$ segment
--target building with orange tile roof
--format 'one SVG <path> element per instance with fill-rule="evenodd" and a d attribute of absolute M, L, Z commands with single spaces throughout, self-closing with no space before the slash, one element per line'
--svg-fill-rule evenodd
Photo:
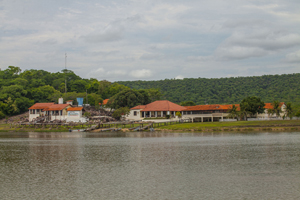
<path fill-rule="evenodd" d="M 150 118 L 165 117 L 169 114 L 171 118 L 175 118 L 176 116 L 176 112 L 180 112 L 186 109 L 186 108 L 177 104 L 171 102 L 167 100 L 159 100 L 154 102 L 153 102 L 146 105 L 141 105 L 131 108 L 130 113 L 126 118 L 130 120 L 140 120 L 146 118 Z"/>
<path fill-rule="evenodd" d="M 36 118 L 41 116 L 45 116 L 46 113 L 45 110 L 46 109 L 53 105 L 54 105 L 53 101 L 52 103 L 37 103 L 30 107 L 29 110 L 29 121 L 33 121 Z"/>
<path fill-rule="evenodd" d="M 62 102 L 62 98 L 60 98 L 60 104 L 50 103 L 37 103 L 30 107 L 29 110 L 29 121 L 33 121 L 35 119 L 42 116 L 41 120 L 48 121 L 59 120 L 74 121 L 78 122 L 79 121 L 83 122 L 86 121 L 85 118 L 82 118 L 82 113 L 83 107 L 71 107 L 73 106 L 68 103 L 64 104 Z"/>
<path fill-rule="evenodd" d="M 181 115 L 185 118 L 189 118 L 192 119 L 193 123 L 194 121 L 198 122 L 197 121 L 205 122 L 222 121 L 229 115 L 228 111 L 235 105 L 239 111 L 239 104 L 230 104 L 226 105 L 216 104 L 212 104 L 210 105 L 203 105 L 189 106 L 185 106 L 186 109 L 183 111 L 183 115 Z"/>
<path fill-rule="evenodd" d="M 269 113 L 268 112 L 269 109 L 274 109 L 273 104 L 271 103 L 265 103 L 265 108 L 264 106 L 265 110 L 264 113 L 260 114 L 257 114 L 257 118 L 267 119 L 268 118 L 277 118 L 276 114 L 274 112 L 273 114 Z M 279 105 L 279 107 L 281 111 L 279 119 L 280 118 L 282 118 L 285 114 L 286 116 L 286 104 L 284 102 L 280 102 Z"/>
<path fill-rule="evenodd" d="M 76 122 L 86 122 L 86 118 L 82 117 L 82 111 L 85 109 L 82 107 L 69 107 L 67 110 L 67 122 L 71 121 Z"/>

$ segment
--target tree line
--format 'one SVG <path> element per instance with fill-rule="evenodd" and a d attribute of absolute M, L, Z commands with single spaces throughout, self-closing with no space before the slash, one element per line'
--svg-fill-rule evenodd
<path fill-rule="evenodd" d="M 109 99 L 121 92 L 126 91 L 130 93 L 134 92 L 137 96 L 137 100 L 128 101 L 129 105 L 136 105 L 145 103 L 149 103 L 160 98 L 160 92 L 154 89 L 140 90 L 139 91 L 133 90 L 128 87 L 118 83 L 113 83 L 105 80 L 99 81 L 93 78 L 85 79 L 80 77 L 70 70 L 63 70 L 60 72 L 53 73 L 42 70 L 36 70 L 32 69 L 23 71 L 18 67 L 10 66 L 4 70 L 0 70 L 0 119 L 6 116 L 10 116 L 22 113 L 29 110 L 27 109 L 35 103 L 52 102 L 57 102 L 59 97 L 63 97 L 65 101 L 68 100 L 73 100 L 75 104 L 77 103 L 76 98 L 80 97 L 84 98 L 84 103 L 94 106 L 98 106 L 105 99 Z M 110 105 L 114 108 L 119 108 L 118 103 L 122 101 L 118 99 L 123 95 L 119 95 L 115 97 L 116 101 Z M 131 100 L 135 98 L 130 95 Z"/>
<path fill-rule="evenodd" d="M 174 79 L 169 79 L 154 81 L 119 81 L 118 83 L 134 89 L 144 89 L 155 88 L 160 89 L 163 98 L 179 104 L 180 102 L 189 101 L 194 101 L 197 105 L 206 104 L 232 104 L 240 102 L 247 96 L 258 96 L 265 102 L 272 102 L 276 100 L 283 102 L 290 102 L 295 103 L 300 102 L 300 73 L 295 74 L 269 75 L 246 77 L 215 78 L 207 79 L 209 78 L 186 78 L 182 80 Z"/>

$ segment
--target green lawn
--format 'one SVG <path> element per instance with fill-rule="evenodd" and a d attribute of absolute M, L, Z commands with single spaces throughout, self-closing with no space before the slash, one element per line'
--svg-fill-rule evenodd
<path fill-rule="evenodd" d="M 197 130 L 204 129 L 225 128 L 239 128 L 250 127 L 248 128 L 255 127 L 270 127 L 291 126 L 300 126 L 300 120 L 281 120 L 277 121 L 247 121 L 227 122 L 208 122 L 200 123 L 202 122 L 192 123 L 188 123 L 176 124 L 164 126 L 159 127 L 159 129 L 176 130 L 192 130 L 190 129 Z"/>

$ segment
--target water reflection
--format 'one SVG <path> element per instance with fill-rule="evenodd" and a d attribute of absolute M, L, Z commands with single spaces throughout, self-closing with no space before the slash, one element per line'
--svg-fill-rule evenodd
<path fill-rule="evenodd" d="M 26 133 L 0 134 L 0 154 L 1 188 L 0 199 L 297 199 L 300 195 L 299 187 L 300 163 L 300 133 L 255 133 L 251 134 L 199 133 L 144 133 Z"/>

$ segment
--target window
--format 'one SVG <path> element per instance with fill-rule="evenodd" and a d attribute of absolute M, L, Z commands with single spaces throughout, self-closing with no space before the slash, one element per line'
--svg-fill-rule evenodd
<path fill-rule="evenodd" d="M 134 111 L 134 116 L 137 116 L 137 111 Z"/>

